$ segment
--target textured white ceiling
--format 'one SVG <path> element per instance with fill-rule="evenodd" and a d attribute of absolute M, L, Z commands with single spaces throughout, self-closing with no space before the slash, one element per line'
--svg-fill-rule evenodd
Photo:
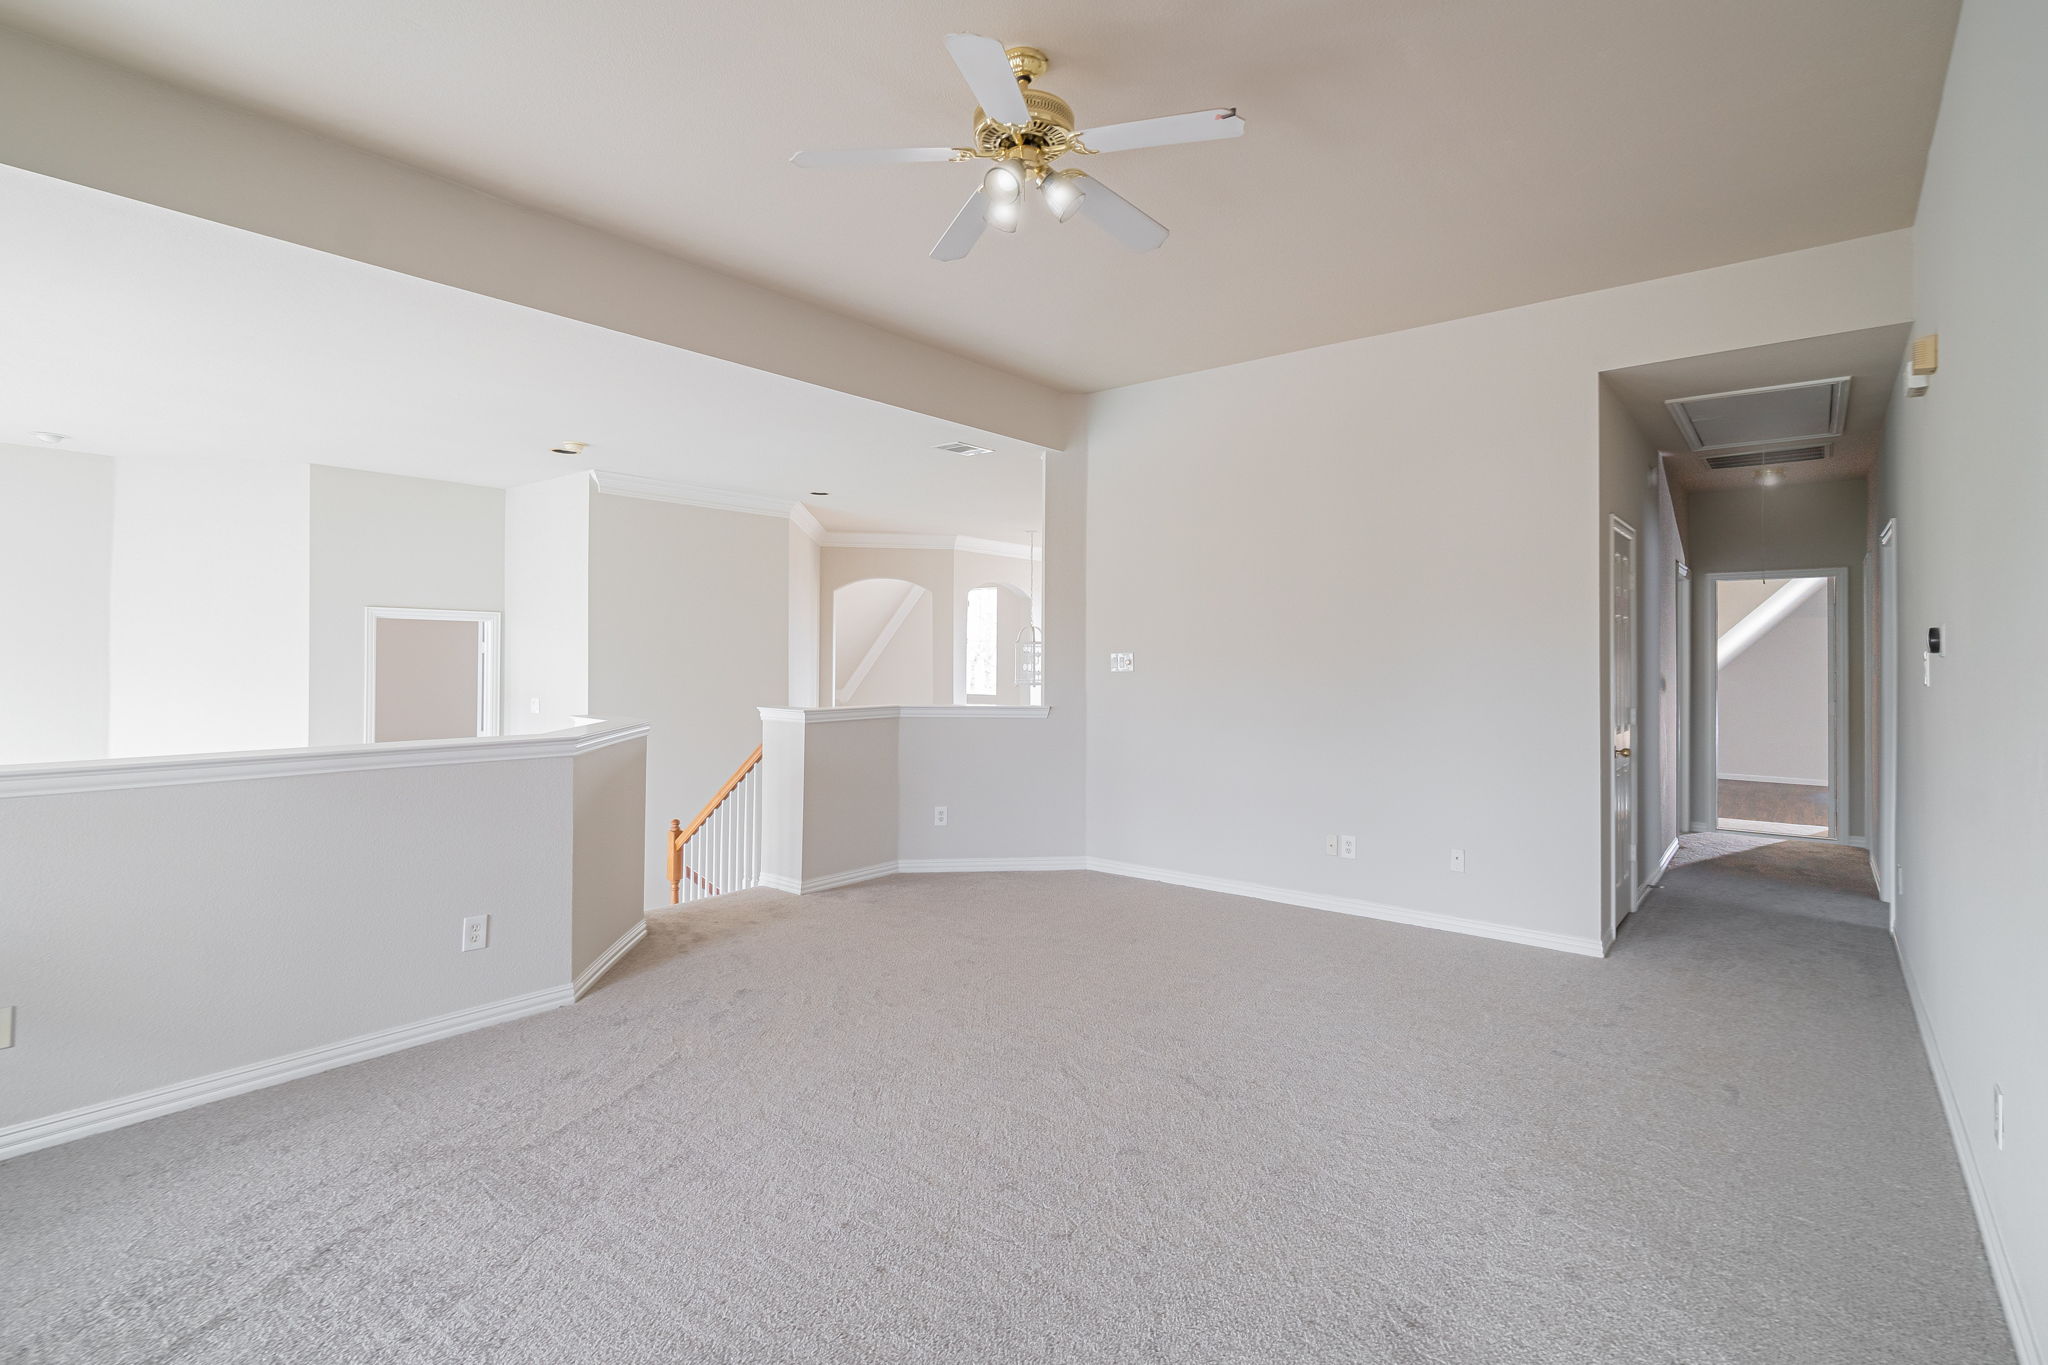
<path fill-rule="evenodd" d="M 1894 229 L 1911 223 L 1957 0 L 1577 0 L 1569 5 L 1510 0 L 1269 0 L 1256 4 L 1044 0 L 1028 5 L 675 4 L 673 0 L 494 0 L 491 4 L 369 0 L 292 5 L 255 0 L 0 0 L 0 15 L 78 46 L 290 118 L 507 196 L 543 205 L 1071 389 L 1096 389 Z M 798 147 L 962 142 L 971 105 L 940 43 L 955 28 L 1044 47 L 1055 65 L 1040 84 L 1070 100 L 1084 125 L 1235 104 L 1250 124 L 1239 141 L 1103 155 L 1088 168 L 1175 230 L 1163 251 L 1131 256 L 1083 222 L 1037 220 L 950 266 L 924 256 L 975 181 L 973 168 L 939 163 L 826 173 L 785 164 Z"/>
<path fill-rule="evenodd" d="M 0 443 L 31 444 L 36 430 L 68 433 L 63 449 L 106 455 L 208 457 L 319 463 L 502 487 L 593 467 L 804 502 L 829 529 L 955 534 L 1019 541 L 1039 528 L 1043 462 L 1034 447 L 925 416 L 2 166 L 0 220 L 9 226 L 0 265 Z M 996 451 L 965 459 L 931 447 L 960 438 Z M 573 439 L 592 443 L 581 460 L 552 455 L 547 447 Z"/>

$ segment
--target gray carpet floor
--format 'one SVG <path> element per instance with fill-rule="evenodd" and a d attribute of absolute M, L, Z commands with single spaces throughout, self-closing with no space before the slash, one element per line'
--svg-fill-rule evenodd
<path fill-rule="evenodd" d="M 13 1362 L 875 1362 L 1062 1362 L 1743 1365 L 1972 1365 L 2013 1360 L 1889 940 L 1868 927 L 1687 890 L 1714 875 L 1710 859 L 1674 870 L 1605 961 L 1083 872 L 902 877 L 801 899 L 758 890 L 655 919 L 651 936 L 583 1003 L 0 1164 L 0 1332 Z"/>

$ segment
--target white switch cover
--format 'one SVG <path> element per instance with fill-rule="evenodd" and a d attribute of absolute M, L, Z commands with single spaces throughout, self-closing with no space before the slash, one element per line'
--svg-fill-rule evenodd
<path fill-rule="evenodd" d="M 465 952 L 484 948 L 488 946 L 489 918 L 487 914 L 468 917 L 463 920 L 461 950 Z"/>
<path fill-rule="evenodd" d="M 1355 859 L 1357 855 L 1357 844 L 1356 835 L 1346 835 L 1339 836 L 1339 852 L 1341 857 L 1347 859 Z"/>
<path fill-rule="evenodd" d="M 943 827 L 948 824 L 948 811 L 946 806 L 941 805 L 934 808 L 934 826 Z"/>
<path fill-rule="evenodd" d="M 0 1050 L 13 1047 L 15 1005 L 0 1007 Z"/>
<path fill-rule="evenodd" d="M 1450 871 L 1462 874 L 1465 870 L 1465 854 L 1463 849 L 1454 849 L 1450 850 Z"/>
<path fill-rule="evenodd" d="M 1134 672 L 1134 655 L 1129 652 L 1116 652 L 1110 654 L 1110 672 Z"/>
<path fill-rule="evenodd" d="M 530 698 L 529 708 L 530 714 L 537 715 L 541 714 L 541 698 L 537 697 Z"/>

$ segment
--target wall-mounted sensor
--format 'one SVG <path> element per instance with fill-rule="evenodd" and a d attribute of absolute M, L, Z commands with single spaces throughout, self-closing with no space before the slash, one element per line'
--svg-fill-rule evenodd
<path fill-rule="evenodd" d="M 557 445 L 551 448 L 551 453 L 567 456 L 580 456 L 588 447 L 589 442 L 569 441 Z"/>

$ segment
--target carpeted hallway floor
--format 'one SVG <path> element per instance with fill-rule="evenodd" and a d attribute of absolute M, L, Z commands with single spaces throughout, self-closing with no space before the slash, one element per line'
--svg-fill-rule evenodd
<path fill-rule="evenodd" d="M 803 899 L 756 891 L 655 920 L 651 939 L 581 1004 L 0 1164 L 0 1358 L 13 1362 L 804 1362 L 1384 1363 L 1388 1365 L 1975 1365 L 2013 1360 L 1893 953 L 1882 931 L 1740 897 L 1717 902 L 1711 858 L 1673 871 L 1605 961 L 1089 873 L 908 876 Z"/>

